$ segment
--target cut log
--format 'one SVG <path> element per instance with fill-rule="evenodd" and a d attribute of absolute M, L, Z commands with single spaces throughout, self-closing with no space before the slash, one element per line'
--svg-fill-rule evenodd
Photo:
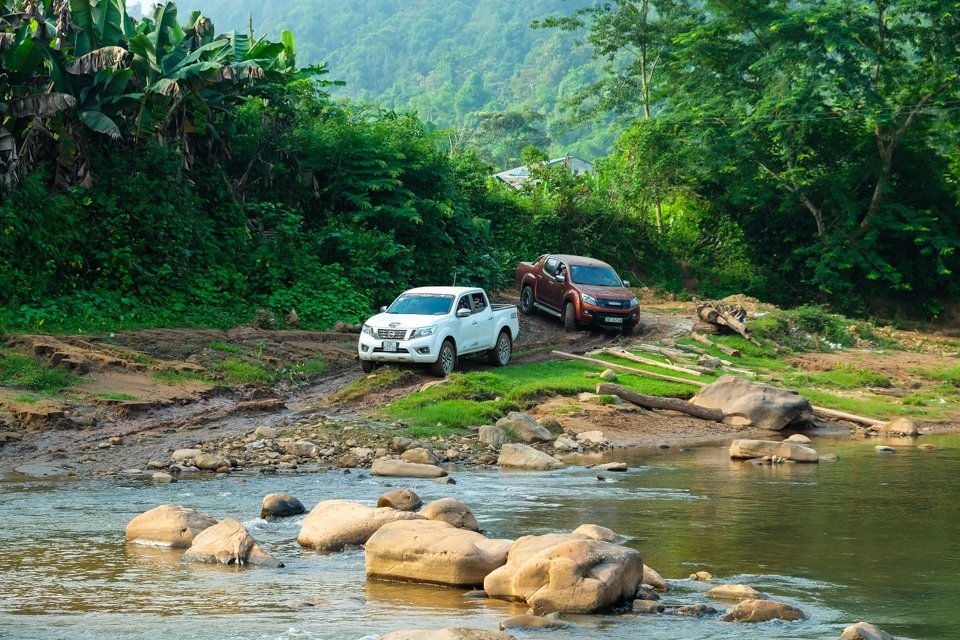
<path fill-rule="evenodd" d="M 690 356 L 681 350 L 663 347 L 657 345 L 645 344 L 640 344 L 634 345 L 636 349 L 649 353 L 662 356 L 672 361 L 682 361 Z"/>
<path fill-rule="evenodd" d="M 682 367 L 638 356 L 620 347 L 603 349 L 606 353 L 636 362 L 679 372 L 685 373 L 696 376 L 700 376 L 704 371 L 696 370 L 689 368 Z M 707 371 L 709 374 L 713 371 Z"/>
<path fill-rule="evenodd" d="M 686 379 L 647 371 L 627 366 L 610 363 L 602 360 L 555 350 L 552 353 L 561 357 L 578 360 L 594 364 L 603 367 L 651 378 L 664 380 L 687 384 L 700 387 L 706 386 L 707 383 L 699 381 Z"/>
<path fill-rule="evenodd" d="M 715 409 L 698 406 L 677 398 L 652 396 L 636 393 L 616 384 L 606 383 L 597 384 L 597 393 L 617 396 L 635 405 L 650 409 L 661 409 L 677 411 L 702 419 L 721 423 L 724 415 L 720 409 Z"/>
<path fill-rule="evenodd" d="M 727 305 L 710 302 L 700 302 L 696 308 L 697 316 L 703 321 L 721 326 L 725 326 L 757 346 L 761 346 L 759 342 L 749 334 L 749 330 L 744 321 L 744 313 L 740 308 L 736 312 Z"/>
<path fill-rule="evenodd" d="M 740 357 L 741 353 L 739 350 L 713 341 L 708 337 L 696 331 L 691 331 L 690 335 L 692 339 L 703 344 L 715 347 L 731 357 Z"/>
<path fill-rule="evenodd" d="M 821 417 L 826 418 L 845 420 L 870 426 L 884 424 L 886 421 L 853 414 L 837 410 L 833 410 L 821 407 L 813 406 L 813 410 L 815 414 Z"/>

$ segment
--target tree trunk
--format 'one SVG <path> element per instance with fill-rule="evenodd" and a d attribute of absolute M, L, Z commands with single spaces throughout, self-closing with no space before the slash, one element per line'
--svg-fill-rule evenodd
<path fill-rule="evenodd" d="M 650 409 L 661 409 L 677 411 L 698 418 L 715 422 L 722 421 L 724 414 L 720 409 L 713 409 L 699 406 L 676 398 L 652 396 L 632 392 L 619 385 L 608 383 L 602 383 L 597 385 L 597 393 L 615 395 L 635 405 Z"/>

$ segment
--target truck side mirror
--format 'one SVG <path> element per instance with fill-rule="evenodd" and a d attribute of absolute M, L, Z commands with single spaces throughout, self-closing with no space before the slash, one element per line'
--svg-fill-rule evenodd
<path fill-rule="evenodd" d="M 472 315 L 472 311 L 470 309 L 462 308 L 457 310 L 456 315 L 459 318 L 463 318 L 468 317 Z"/>
<path fill-rule="evenodd" d="M 630 281 L 625 280 L 621 282 L 623 282 L 623 286 L 625 287 L 629 287 L 630 285 Z"/>
<path fill-rule="evenodd" d="M 568 280 L 567 279 L 566 275 L 562 274 L 559 274 L 555 277 L 558 282 L 564 283 Z"/>
<path fill-rule="evenodd" d="M 386 306 L 381 306 L 380 308 L 380 312 L 382 313 L 387 311 L 388 307 Z"/>

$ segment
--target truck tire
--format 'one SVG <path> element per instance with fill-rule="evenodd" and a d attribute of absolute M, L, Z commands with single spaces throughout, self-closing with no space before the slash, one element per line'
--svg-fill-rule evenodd
<path fill-rule="evenodd" d="M 371 373 L 375 369 L 376 365 L 373 361 L 367 360 L 360 360 L 360 367 L 362 372 L 366 374 Z"/>
<path fill-rule="evenodd" d="M 430 370 L 433 375 L 439 377 L 444 377 L 454 371 L 457 362 L 456 351 L 453 342 L 447 338 L 442 344 L 439 351 L 437 361 L 431 365 Z"/>
<path fill-rule="evenodd" d="M 530 315 L 535 312 L 534 301 L 534 296 L 532 288 L 529 286 L 524 286 L 521 291 L 519 310 L 525 315 Z"/>
<path fill-rule="evenodd" d="M 577 331 L 578 329 L 576 318 L 576 314 L 573 302 L 567 302 L 564 308 L 564 313 L 563 317 L 565 330 L 569 332 Z"/>
<path fill-rule="evenodd" d="M 490 364 L 501 367 L 507 365 L 510 359 L 512 352 L 512 341 L 508 331 L 504 328 L 499 334 L 495 343 L 494 347 L 487 352 Z"/>

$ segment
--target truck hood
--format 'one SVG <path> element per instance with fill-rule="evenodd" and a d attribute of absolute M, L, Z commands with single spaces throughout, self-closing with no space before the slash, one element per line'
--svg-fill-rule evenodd
<path fill-rule="evenodd" d="M 628 289 L 623 287 L 592 286 L 575 284 L 574 286 L 580 291 L 596 298 L 611 299 L 629 301 L 634 298 L 634 294 Z"/>
<path fill-rule="evenodd" d="M 438 323 L 447 316 L 427 315 L 418 315 L 398 314 L 380 313 L 366 320 L 365 324 L 378 329 L 412 329 L 425 327 Z"/>

